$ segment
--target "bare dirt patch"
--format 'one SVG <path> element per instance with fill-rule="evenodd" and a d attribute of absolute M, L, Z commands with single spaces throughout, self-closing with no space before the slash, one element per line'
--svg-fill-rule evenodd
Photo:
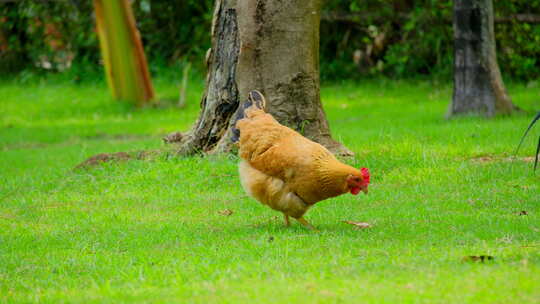
<path fill-rule="evenodd" d="M 120 162 L 130 160 L 146 160 L 154 157 L 160 154 L 162 151 L 153 150 L 148 151 L 142 151 L 126 152 L 106 153 L 102 153 L 92 156 L 86 160 L 77 165 L 74 169 L 82 169 L 100 165 L 106 162 Z"/>
<path fill-rule="evenodd" d="M 475 157 L 469 159 L 471 162 L 483 164 L 483 163 L 504 162 L 525 162 L 530 163 L 534 162 L 535 158 L 533 156 L 527 157 L 517 157 L 509 156 L 511 157 L 505 156 L 506 157 L 500 156 L 494 156 L 487 155 L 483 156 Z"/>

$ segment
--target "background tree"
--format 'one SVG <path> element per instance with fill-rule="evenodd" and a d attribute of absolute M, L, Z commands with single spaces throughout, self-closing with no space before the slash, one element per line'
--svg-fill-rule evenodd
<path fill-rule="evenodd" d="M 207 56 L 208 69 L 206 91 L 202 96 L 200 117 L 190 132 L 182 137 L 180 152 L 186 154 L 198 152 L 227 151 L 231 148 L 230 134 L 231 118 L 237 108 L 240 101 L 244 100 L 250 90 L 259 89 L 267 98 L 267 109 L 280 122 L 299 131 L 309 138 L 322 144 L 331 150 L 340 154 L 352 154 L 344 146 L 332 139 L 320 99 L 319 88 L 319 28 L 321 5 L 321 0 L 276 2 L 268 0 L 250 1 L 216 0 L 212 28 L 212 47 Z"/>
<path fill-rule="evenodd" d="M 454 0 L 454 89 L 452 101 L 449 109 L 448 116 L 469 113 L 481 113 L 487 116 L 492 116 L 499 113 L 510 114 L 515 108 L 505 88 L 497 61 L 494 28 L 494 16 L 492 0 Z"/>
<path fill-rule="evenodd" d="M 141 105 L 148 103 L 154 98 L 154 93 L 140 36 L 135 24 L 135 20 L 133 14 L 130 3 L 126 0 L 111 1 L 103 0 L 94 0 L 98 36 L 99 38 L 102 56 L 106 72 L 108 83 L 114 97 L 118 99 L 131 101 Z"/>

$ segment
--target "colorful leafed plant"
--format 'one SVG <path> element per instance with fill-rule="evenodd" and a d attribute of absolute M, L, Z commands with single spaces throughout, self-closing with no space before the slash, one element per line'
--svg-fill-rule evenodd
<path fill-rule="evenodd" d="M 105 67 L 108 83 L 113 95 L 117 99 L 124 100 L 135 103 L 140 106 L 151 102 L 154 97 L 154 93 L 140 36 L 135 24 L 135 19 L 130 4 L 128 0 L 94 0 L 97 28 L 103 60 Z"/>

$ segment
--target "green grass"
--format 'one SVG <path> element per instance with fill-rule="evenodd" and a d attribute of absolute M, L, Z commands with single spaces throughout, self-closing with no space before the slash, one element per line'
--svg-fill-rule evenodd
<path fill-rule="evenodd" d="M 540 303 L 540 176 L 532 174 L 532 163 L 508 160 L 532 114 L 486 120 L 474 117 L 443 120 L 452 89 L 449 83 L 380 80 L 324 86 L 322 96 L 333 134 L 357 154 L 355 165 L 370 167 L 373 180 L 369 196 L 346 195 L 317 204 L 305 217 L 322 231 L 314 234 L 296 223 L 285 229 L 280 215 L 247 197 L 240 188 L 235 157 L 181 158 L 107 164 L 87 170 L 71 170 L 77 164 L 95 153 L 162 148 L 161 136 L 169 132 L 188 129 L 197 116 L 203 81 L 191 82 L 186 110 L 168 106 L 135 110 L 111 100 L 104 83 L 50 81 L 0 82 L 0 302 L 91 303 L 145 302 L 174 303 L 240 302 L 355 303 Z M 538 108 L 539 92 L 520 84 L 511 84 L 508 89 L 518 105 L 527 110 Z M 176 96 L 179 83 L 159 78 L 154 81 L 160 97 Z M 463 256 L 492 254 L 494 261 L 486 263 L 462 262 Z M 540 132 L 537 127 L 526 143 L 520 156 L 532 156 L 534 140 Z M 365 221 L 374 224 L 371 229 L 355 230 L 342 220 Z M 489 162 L 473 161 L 480 156 L 493 157 Z M 226 208 L 234 212 L 228 217 L 218 213 Z"/>

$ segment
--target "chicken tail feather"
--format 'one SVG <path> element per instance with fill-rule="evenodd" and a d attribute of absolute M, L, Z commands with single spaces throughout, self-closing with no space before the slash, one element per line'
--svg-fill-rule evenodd
<path fill-rule="evenodd" d="M 249 94 L 248 98 L 258 109 L 265 110 L 266 106 L 266 101 L 262 93 L 256 90 L 252 90 Z"/>
<path fill-rule="evenodd" d="M 233 126 L 232 131 L 232 136 L 231 138 L 232 142 L 238 142 L 240 137 L 240 130 L 236 128 L 237 121 L 242 119 L 246 116 L 245 111 L 253 106 L 259 109 L 264 110 L 266 106 L 266 101 L 263 94 L 256 90 L 252 90 L 248 95 L 248 99 L 241 104 L 238 109 L 234 118 Z"/>

